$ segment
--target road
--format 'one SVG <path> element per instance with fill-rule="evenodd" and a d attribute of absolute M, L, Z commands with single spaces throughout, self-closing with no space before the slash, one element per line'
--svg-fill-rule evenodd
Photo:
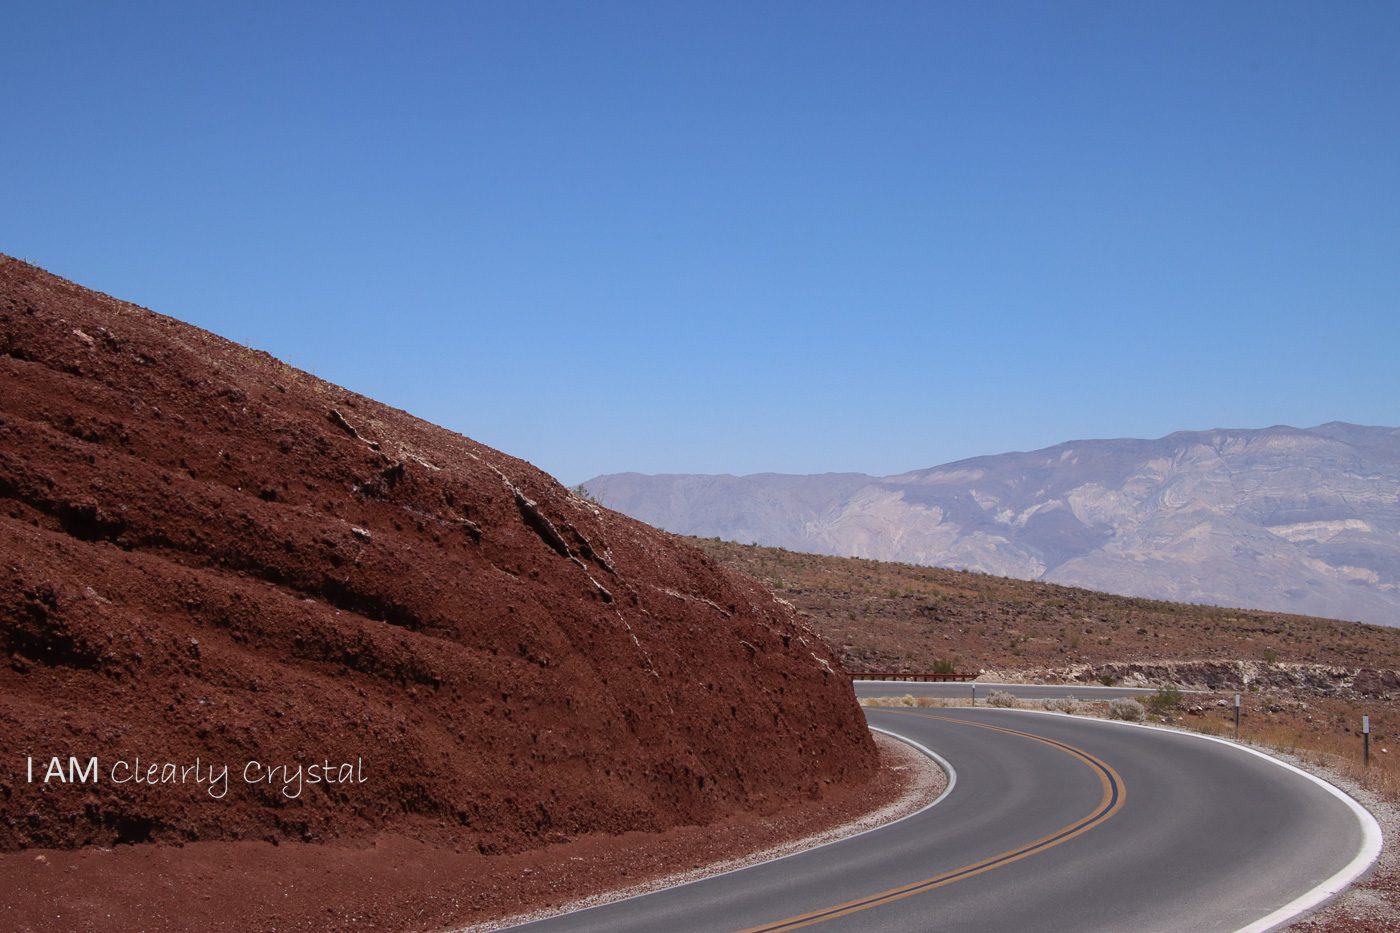
<path fill-rule="evenodd" d="M 939 803 L 905 819 L 829 845 L 698 882 L 520 927 L 533 933 L 739 931 L 774 933 L 811 926 L 826 931 L 1125 931 L 1228 931 L 1269 928 L 1268 916 L 1329 881 L 1332 889 L 1366 869 L 1380 843 L 1349 803 L 1314 781 L 1248 750 L 1187 734 L 1067 716 L 1005 709 L 871 709 L 865 710 L 872 725 L 938 751 L 954 768 L 954 784 Z"/>
<path fill-rule="evenodd" d="M 1041 685 L 952 682 L 880 681 L 857 680 L 853 682 L 858 697 L 895 696 L 930 696 L 949 699 L 969 699 L 975 686 L 978 701 L 984 700 L 994 691 L 1006 691 L 1021 699 L 1039 700 L 1072 696 L 1087 700 L 1150 696 L 1156 692 L 1155 688 L 1108 687 L 1096 685 Z"/>

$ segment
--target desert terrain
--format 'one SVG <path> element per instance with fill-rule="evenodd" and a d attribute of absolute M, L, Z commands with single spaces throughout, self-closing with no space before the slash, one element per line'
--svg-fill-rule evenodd
<path fill-rule="evenodd" d="M 0 742 L 9 750 L 0 775 L 1 926 L 11 930 L 67 927 L 58 917 L 91 916 L 92 929 L 180 928 L 196 917 L 218 928 L 314 928 L 333 919 L 387 928 L 500 916 L 535 897 L 519 879 L 588 851 L 592 881 L 557 882 L 569 891 L 618 881 L 606 868 L 638 833 L 664 848 L 665 836 L 750 818 L 810 827 L 869 807 L 880 760 L 846 678 L 828 647 L 788 605 L 684 543 L 581 499 L 529 464 L 309 375 L 255 350 L 0 256 Z M 717 847 L 684 843 L 666 858 L 687 863 Z M 425 902 L 419 895 L 437 879 L 444 887 Z"/>
<path fill-rule="evenodd" d="M 978 674 L 980 681 L 1166 687 L 1146 702 L 1148 721 L 1229 737 L 1234 737 L 1233 695 L 1242 694 L 1241 740 L 1291 757 L 1360 789 L 1388 817 L 1386 845 L 1393 849 L 1400 803 L 1400 628 L 1326 619 L 1124 597 L 1059 585 L 904 564 L 821 556 L 710 539 L 688 539 L 726 566 L 751 575 L 793 604 L 833 646 L 851 673 L 919 671 L 953 668 Z M 1350 911 L 1348 900 L 1306 924 L 1306 929 L 1382 931 L 1400 927 L 1400 864 L 1389 855 L 1355 895 L 1366 906 Z M 1371 717 L 1371 765 L 1363 766 L 1362 715 Z M 1086 690 L 1080 712 L 1107 715 L 1108 703 L 1094 702 Z M 891 682 L 888 693 L 895 698 L 906 692 Z"/>

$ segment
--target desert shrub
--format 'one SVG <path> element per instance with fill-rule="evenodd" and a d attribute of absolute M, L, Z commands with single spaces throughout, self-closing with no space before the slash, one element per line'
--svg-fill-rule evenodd
<path fill-rule="evenodd" d="M 1070 697 L 1049 699 L 1045 701 L 1045 707 L 1047 710 L 1060 712 L 1068 714 L 1076 714 L 1082 711 L 1082 704 L 1076 697 L 1068 696 Z"/>
<path fill-rule="evenodd" d="M 1127 698 L 1119 698 L 1111 701 L 1108 710 L 1110 718 L 1134 722 L 1140 722 L 1145 718 L 1146 712 L 1142 704 L 1135 700 Z"/>
<path fill-rule="evenodd" d="M 907 694 L 902 696 L 858 697 L 858 704 L 864 707 L 913 707 L 919 704 L 913 695 Z"/>
<path fill-rule="evenodd" d="M 1117 678 L 1111 674 L 1102 674 L 1098 679 L 1100 684 L 1104 686 L 1114 686 L 1117 682 Z"/>
<path fill-rule="evenodd" d="M 956 672 L 956 659 L 937 658 L 932 664 L 931 671 L 938 674 L 951 674 Z"/>
<path fill-rule="evenodd" d="M 1182 691 L 1174 685 L 1166 685 L 1158 688 L 1154 694 L 1148 698 L 1148 704 L 1155 713 L 1162 713 L 1180 707 L 1183 701 Z"/>
<path fill-rule="evenodd" d="M 602 505 L 602 500 L 581 483 L 569 489 L 575 496 L 584 501 L 596 505 Z"/>
<path fill-rule="evenodd" d="M 993 691 L 987 699 L 987 705 L 995 707 L 1010 708 L 1016 706 L 1016 698 L 1011 693 L 1004 691 Z"/>

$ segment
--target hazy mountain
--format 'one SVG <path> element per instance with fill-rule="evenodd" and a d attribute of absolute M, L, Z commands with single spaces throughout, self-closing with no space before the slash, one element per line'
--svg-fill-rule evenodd
<path fill-rule="evenodd" d="M 884 478 L 858 474 L 725 476 L 613 474 L 585 483 L 606 505 L 667 530 L 819 553 L 969 569 L 1000 575 L 1078 585 L 1115 593 L 1400 624 L 1400 429 L 1331 423 L 1315 427 L 1179 432 L 1157 440 L 1082 440 L 1032 452 L 986 456 Z"/>

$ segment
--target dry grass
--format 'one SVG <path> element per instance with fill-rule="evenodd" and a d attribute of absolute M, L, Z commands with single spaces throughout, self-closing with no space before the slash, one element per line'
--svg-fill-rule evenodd
<path fill-rule="evenodd" d="M 1397 759 L 1397 749 L 1386 746 L 1388 754 L 1380 753 L 1381 745 L 1373 740 L 1370 766 L 1363 765 L 1362 742 L 1359 737 L 1311 732 L 1294 724 L 1279 723 L 1241 729 L 1240 741 L 1266 750 L 1292 754 L 1317 767 L 1345 776 L 1390 802 L 1400 804 L 1400 763 Z M 1233 723 L 1213 720 L 1194 722 L 1187 720 L 1173 723 L 1193 730 L 1226 738 L 1234 738 Z"/>
<path fill-rule="evenodd" d="M 859 704 L 864 707 L 942 708 L 971 706 L 971 701 L 963 699 L 949 699 L 927 696 L 915 696 L 906 694 L 901 696 L 877 697 L 863 697 L 858 699 Z"/>

